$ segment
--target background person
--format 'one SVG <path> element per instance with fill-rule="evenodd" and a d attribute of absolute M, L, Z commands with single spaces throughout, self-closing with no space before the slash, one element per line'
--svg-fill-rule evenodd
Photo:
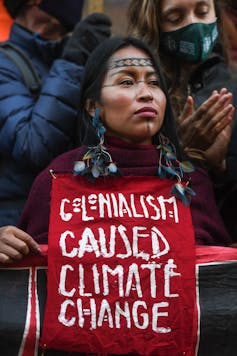
<path fill-rule="evenodd" d="M 236 148 L 237 132 L 237 113 L 233 111 L 237 104 L 236 83 L 230 70 L 226 52 L 223 34 L 223 26 L 217 1 L 211 0 L 202 1 L 198 0 L 141 0 L 131 0 L 128 14 L 130 27 L 129 32 L 143 39 L 153 47 L 159 55 L 167 80 L 172 103 L 178 124 L 181 144 L 186 153 L 192 158 L 196 160 L 210 172 L 214 181 L 219 186 L 216 190 L 218 201 L 223 206 L 222 201 L 235 183 L 237 179 L 237 152 Z M 234 224 L 225 223 L 229 229 Z M 234 237 L 237 231 L 230 231 Z"/>
<path fill-rule="evenodd" d="M 160 179 L 157 174 L 164 177 L 167 166 L 173 173 L 166 176 L 174 181 L 173 188 L 179 199 L 186 203 L 190 201 L 190 191 L 186 183 L 190 176 L 192 183 L 191 187 L 197 194 L 191 197 L 191 214 L 197 244 L 228 245 L 231 241 L 224 227 L 216 206 L 211 183 L 207 173 L 199 168 L 195 171 L 184 175 L 183 182 L 175 191 L 177 174 L 181 168 L 180 162 L 183 157 L 177 141 L 176 130 L 168 95 L 155 57 L 144 43 L 136 39 L 115 37 L 103 42 L 93 53 L 87 62 L 81 89 L 80 110 L 79 133 L 80 137 L 82 130 L 81 123 L 98 133 L 99 141 L 89 143 L 90 149 L 95 145 L 90 158 L 83 167 L 83 157 L 89 148 L 81 146 L 58 157 L 37 177 L 34 183 L 18 226 L 25 231 L 40 244 L 48 242 L 51 182 L 58 173 L 71 173 L 87 175 L 95 180 L 91 183 L 93 192 L 97 176 L 107 176 L 111 171 L 116 173 L 115 165 L 111 161 L 115 162 L 121 174 L 131 176 L 155 176 Z M 15 236 L 14 243 L 10 235 L 16 232 L 12 229 L 4 241 L 2 238 L 4 230 L 0 234 L 0 261 L 6 263 L 22 258 L 31 247 L 26 238 L 20 241 L 21 249 L 16 241 L 19 237 Z M 163 145 L 174 148 L 173 143 L 176 147 L 171 158 L 165 164 L 161 158 Z M 108 162 L 108 153 L 111 158 Z M 82 131 L 87 132 L 87 127 Z M 89 139 L 85 137 L 87 144 Z"/>
<path fill-rule="evenodd" d="M 39 75 L 42 85 L 39 93 L 33 93 L 28 89 L 18 68 L 4 53 L 0 53 L 0 195 L 0 226 L 16 224 L 33 181 L 38 172 L 44 168 L 53 158 L 73 147 L 81 78 L 86 60 L 91 51 L 102 41 L 110 35 L 111 22 L 105 14 L 92 14 L 80 21 L 83 2 L 76 0 L 59 1 L 51 0 L 5 0 L 4 3 L 10 15 L 15 19 L 11 29 L 9 42 L 21 49 L 32 62 Z M 72 35 L 68 36 L 73 30 Z"/>
<path fill-rule="evenodd" d="M 147 41 L 159 55 L 163 67 L 165 71 L 174 110 L 179 121 L 181 142 L 185 150 L 191 156 L 193 152 L 199 153 L 200 159 L 207 161 L 207 165 L 217 171 L 225 171 L 226 167 L 225 155 L 230 134 L 233 111 L 233 105 L 231 105 L 232 95 L 234 95 L 233 104 L 236 105 L 235 83 L 231 81 L 231 77 L 225 57 L 223 46 L 221 45 L 223 28 L 219 17 L 217 4 L 212 0 L 201 1 L 197 0 L 188 1 L 184 0 L 178 1 L 165 0 L 161 1 L 132 0 L 130 6 L 128 14 L 129 20 L 129 32 Z M 229 176 L 237 175 L 237 167 L 235 159 L 236 153 L 231 144 L 227 155 L 228 167 L 232 168 Z M 232 135 L 234 141 L 235 135 L 235 126 Z M 139 21 L 134 20 L 138 17 Z M 205 102 L 203 106 L 199 105 Z"/>

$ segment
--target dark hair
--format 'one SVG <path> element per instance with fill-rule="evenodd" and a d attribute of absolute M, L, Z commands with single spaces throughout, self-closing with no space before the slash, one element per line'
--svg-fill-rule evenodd
<path fill-rule="evenodd" d="M 91 120 L 89 119 L 89 115 L 85 107 L 87 99 L 94 101 L 100 101 L 101 90 L 104 79 L 108 69 L 108 62 L 113 54 L 120 49 L 130 46 L 140 49 L 147 53 L 151 59 L 154 67 L 157 72 L 160 79 L 160 86 L 165 94 L 167 102 L 164 120 L 161 130 L 164 135 L 168 137 L 173 142 L 176 147 L 178 157 L 180 154 L 180 150 L 177 137 L 176 126 L 171 107 L 168 93 L 163 76 L 160 70 L 159 64 L 157 59 L 150 48 L 141 40 L 131 37 L 113 37 L 106 40 L 97 47 L 90 56 L 85 66 L 84 75 L 81 85 L 81 89 L 79 113 L 80 118 L 79 121 L 79 133 L 85 134 L 83 140 L 79 139 L 80 143 L 90 144 L 90 139 L 93 139 L 93 130 L 90 124 Z M 154 143 L 158 143 L 157 137 L 154 137 Z"/>

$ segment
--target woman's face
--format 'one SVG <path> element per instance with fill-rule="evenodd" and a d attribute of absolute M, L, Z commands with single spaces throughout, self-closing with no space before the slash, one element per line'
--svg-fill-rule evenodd
<path fill-rule="evenodd" d="M 214 5 L 214 0 L 161 0 L 161 30 L 164 32 L 173 31 L 190 24 L 199 22 L 204 23 L 211 23 L 215 21 L 216 15 Z"/>
<path fill-rule="evenodd" d="M 100 117 L 106 128 L 106 135 L 117 137 L 129 143 L 148 144 L 152 142 L 152 138 L 160 129 L 162 125 L 164 117 L 166 104 L 166 98 L 164 93 L 160 87 L 158 75 L 153 66 L 149 56 L 141 50 L 131 46 L 129 46 L 114 53 L 109 62 L 109 69 L 106 75 L 102 86 L 100 103 L 96 105 L 99 109 Z"/>

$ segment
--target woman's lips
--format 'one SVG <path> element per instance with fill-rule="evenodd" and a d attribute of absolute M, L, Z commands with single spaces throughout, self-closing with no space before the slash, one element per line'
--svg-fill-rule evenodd
<path fill-rule="evenodd" d="M 145 117 L 152 118 L 157 116 L 157 112 L 154 108 L 150 107 L 144 107 L 140 109 L 135 112 L 135 115 L 142 117 Z"/>

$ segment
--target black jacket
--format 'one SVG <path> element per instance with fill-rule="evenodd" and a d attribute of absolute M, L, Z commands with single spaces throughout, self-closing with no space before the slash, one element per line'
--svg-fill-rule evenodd
<path fill-rule="evenodd" d="M 203 103 L 211 95 L 213 90 L 219 90 L 224 87 L 228 89 L 233 95 L 233 104 L 236 109 L 237 107 L 237 74 L 234 75 L 228 68 L 221 54 L 216 52 L 206 61 L 201 64 L 191 77 L 189 83 L 189 90 L 194 99 L 196 108 Z M 234 121 L 232 134 L 231 139 L 228 150 L 227 157 L 227 169 L 226 182 L 232 182 L 237 181 L 237 108 L 234 114 Z"/>
<path fill-rule="evenodd" d="M 237 241 L 237 227 L 236 210 L 235 206 L 237 199 L 237 75 L 231 72 L 228 68 L 221 53 L 213 53 L 210 58 L 199 66 L 190 79 L 189 86 L 189 90 L 194 99 L 196 107 L 205 101 L 211 94 L 214 89 L 219 90 L 224 87 L 228 89 L 233 95 L 233 104 L 235 108 L 232 134 L 226 158 L 227 166 L 227 172 L 221 184 L 215 184 L 215 191 L 218 205 L 226 226 L 234 241 Z"/>

